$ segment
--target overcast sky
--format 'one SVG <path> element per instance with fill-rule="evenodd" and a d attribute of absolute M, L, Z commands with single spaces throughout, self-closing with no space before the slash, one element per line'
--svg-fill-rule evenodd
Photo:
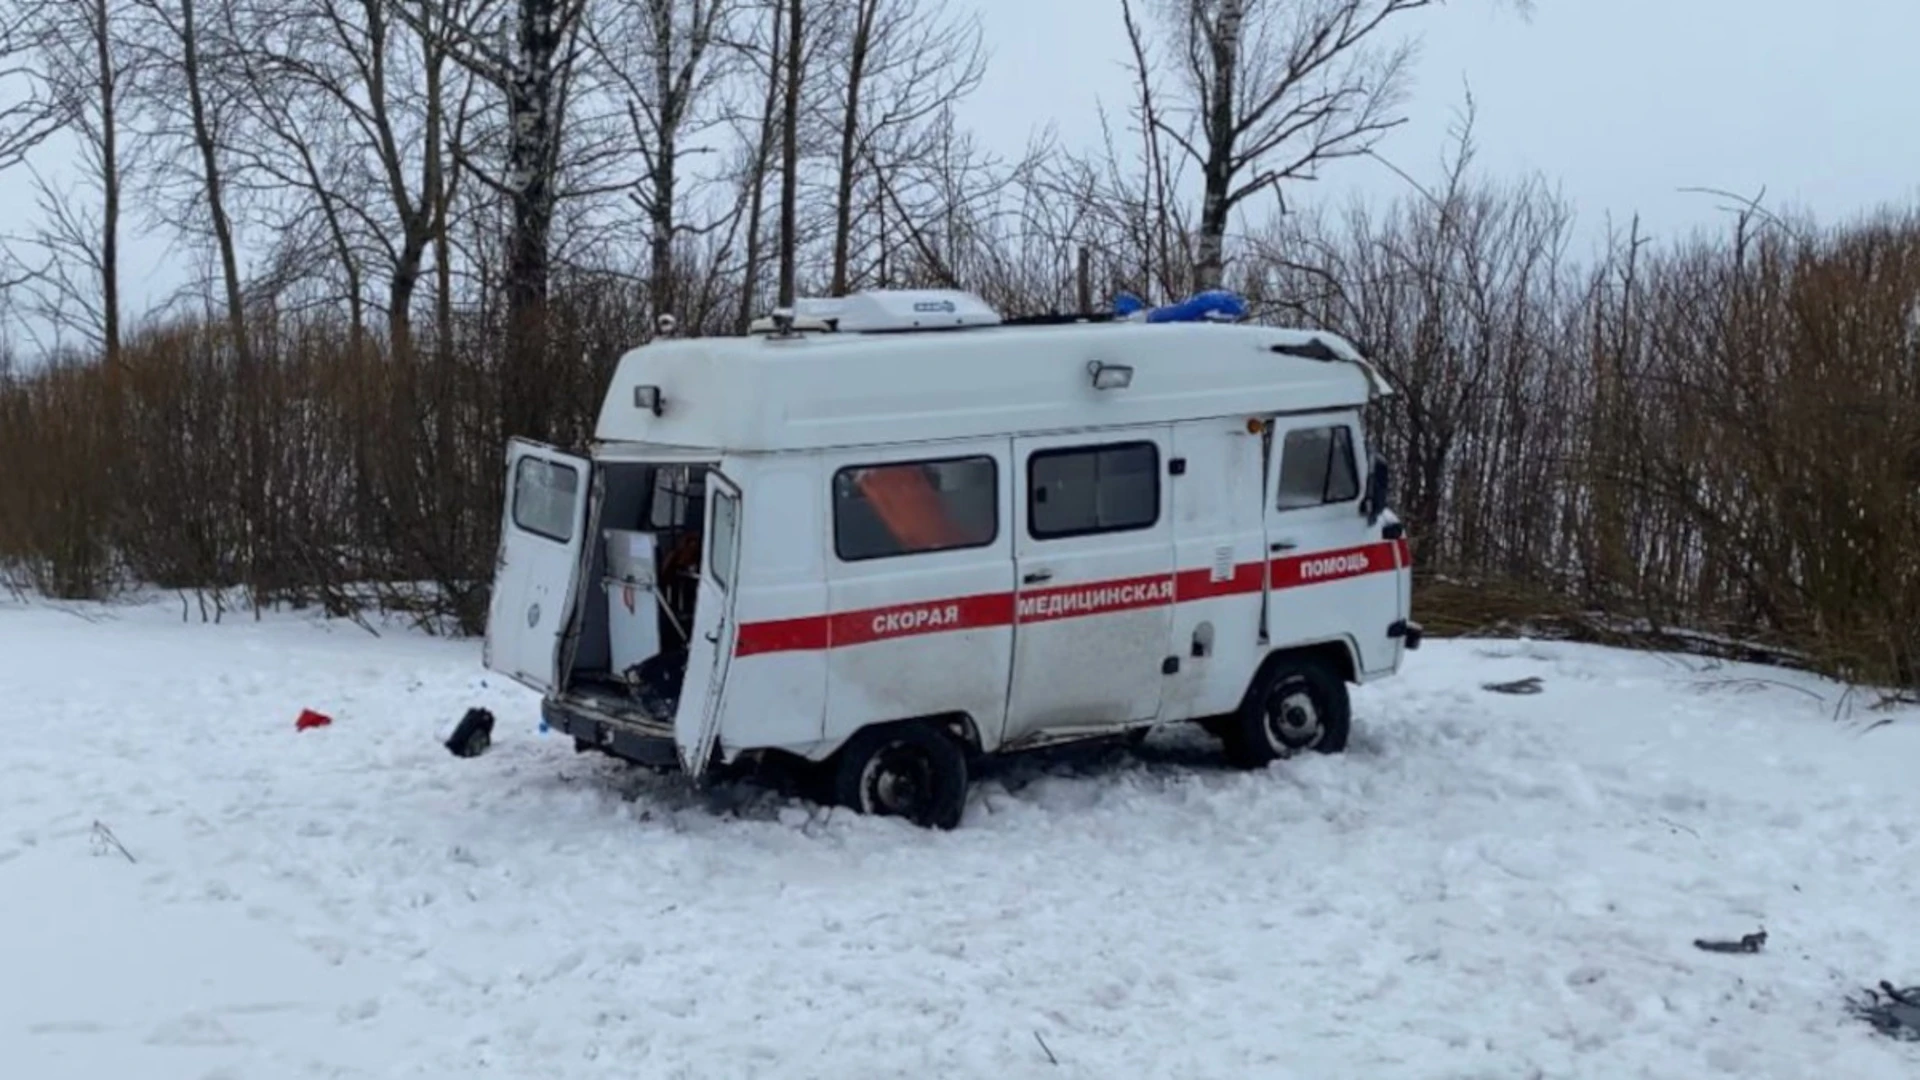
<path fill-rule="evenodd" d="M 1920 193 L 1920 0 L 1536 0 L 1534 14 L 1524 21 L 1493 0 L 1452 0 L 1440 7 L 1403 16 L 1401 29 L 1423 41 L 1405 126 L 1388 137 L 1381 154 L 1423 180 L 1433 177 L 1466 84 L 1474 90 L 1480 169 L 1499 177 L 1535 172 L 1552 182 L 1575 204 L 1584 230 L 1602 228 L 1610 211 L 1619 221 L 1637 211 L 1655 232 L 1671 236 L 1714 218 L 1719 200 L 1678 190 L 1706 186 L 1755 195 L 1765 188 L 1770 206 L 1800 206 L 1832 219 Z M 1012 153 L 1037 126 L 1052 120 L 1063 136 L 1085 138 L 1096 125 L 1096 96 L 1118 115 L 1128 94 L 1125 37 L 1117 0 L 979 0 L 993 52 L 987 77 L 969 109 L 975 127 Z M 1336 165 L 1319 184 L 1316 198 L 1395 194 L 1406 185 L 1383 166 L 1363 160 Z"/>

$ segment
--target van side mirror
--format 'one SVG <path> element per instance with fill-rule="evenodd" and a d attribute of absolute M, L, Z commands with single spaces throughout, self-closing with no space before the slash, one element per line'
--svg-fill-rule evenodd
<path fill-rule="evenodd" d="M 1390 492 L 1390 471 L 1384 459 L 1377 455 L 1372 455 L 1365 498 L 1362 503 L 1362 509 L 1370 525 L 1376 523 L 1386 509 Z"/>

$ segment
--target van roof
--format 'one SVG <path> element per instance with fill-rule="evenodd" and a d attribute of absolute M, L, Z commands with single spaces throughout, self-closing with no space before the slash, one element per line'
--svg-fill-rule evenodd
<path fill-rule="evenodd" d="M 742 452 L 767 452 L 984 437 L 1209 418 L 1246 417 L 1360 406 L 1390 391 L 1348 341 L 1331 333 L 1235 324 L 1110 321 L 873 333 L 799 331 L 748 336 L 657 340 L 621 356 L 596 424 L 596 440 Z M 1094 367 L 1131 368 L 1128 385 L 1096 389 Z"/>

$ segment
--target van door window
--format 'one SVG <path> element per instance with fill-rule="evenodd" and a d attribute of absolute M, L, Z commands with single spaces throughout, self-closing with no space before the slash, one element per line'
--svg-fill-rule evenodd
<path fill-rule="evenodd" d="M 1359 485 L 1350 429 L 1345 424 L 1325 427 L 1299 428 L 1288 431 L 1283 442 L 1276 509 L 1284 511 L 1352 501 L 1359 497 Z"/>
<path fill-rule="evenodd" d="M 845 467 L 836 472 L 833 483 L 835 550 L 843 562 L 988 546 L 998 537 L 998 487 L 996 462 L 989 456 Z"/>
<path fill-rule="evenodd" d="M 1160 505 L 1158 448 L 1151 442 L 1133 442 L 1035 452 L 1028 460 L 1028 522 L 1030 534 L 1037 539 L 1052 539 L 1150 528 L 1158 522 Z"/>
<path fill-rule="evenodd" d="M 578 472 L 569 466 L 533 456 L 521 457 L 515 469 L 512 512 L 513 521 L 518 528 L 560 543 L 569 543 L 572 539 L 580 478 Z"/>

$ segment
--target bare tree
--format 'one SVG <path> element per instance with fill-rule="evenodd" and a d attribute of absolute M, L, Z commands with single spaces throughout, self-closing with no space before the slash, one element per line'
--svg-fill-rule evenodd
<path fill-rule="evenodd" d="M 28 79 L 76 146 L 75 181 L 64 186 L 36 170 L 34 185 L 42 222 L 35 230 L 7 245 L 22 271 L 31 298 L 23 305 L 57 331 L 74 331 L 112 367 L 118 364 L 122 344 L 120 247 L 123 200 L 126 178 L 121 125 L 132 87 L 123 0 L 25 0 L 14 11 L 14 42 L 32 75 Z"/>
<path fill-rule="evenodd" d="M 509 432 L 536 435 L 544 432 L 545 394 L 538 377 L 548 350 L 547 304 L 552 267 L 552 234 L 559 202 L 563 139 L 573 79 L 585 48 L 578 37 L 589 0 L 511 0 L 512 48 L 501 48 L 495 28 L 505 29 L 499 2 L 480 0 L 368 0 L 385 4 L 400 18 L 445 49 L 449 56 L 498 92 L 505 101 L 505 168 L 497 173 L 471 158 L 462 159 L 485 184 L 507 200 L 511 221 L 503 278 L 509 380 L 503 394 L 504 419 Z"/>
<path fill-rule="evenodd" d="M 766 28 L 764 39 L 751 39 L 741 42 L 738 50 L 760 79 L 762 90 L 758 114 L 749 118 L 750 135 L 741 172 L 744 201 L 745 230 L 738 315 L 735 329 L 745 332 L 753 316 L 759 295 L 764 257 L 764 200 L 777 142 L 783 133 L 781 102 L 784 97 L 786 11 L 781 0 L 774 0 L 760 13 Z"/>
<path fill-rule="evenodd" d="M 411 350 L 415 301 L 440 226 L 441 210 L 455 185 L 453 130 L 462 123 L 463 88 L 453 75 L 447 41 L 439 29 L 471 14 L 484 0 L 448 0 L 396 22 L 385 0 L 259 0 L 252 3 L 254 107 L 280 147 L 277 160 L 263 165 L 284 184 L 316 192 L 332 231 L 345 233 L 335 245 L 374 249 L 387 269 L 386 307 L 390 345 L 398 355 Z M 305 114 L 312 100 L 324 102 L 335 122 Z M 324 140 L 316 140 L 310 121 L 321 119 Z"/>
<path fill-rule="evenodd" d="M 40 60 L 39 43 L 44 39 L 44 5 L 32 1 L 8 0 L 0 6 L 0 87 L 6 87 L 6 99 L 0 102 L 0 170 L 20 164 L 33 149 L 59 129 L 73 103 L 57 92 Z"/>
<path fill-rule="evenodd" d="M 511 203 L 512 225 L 505 281 L 509 365 L 516 371 L 537 370 L 544 360 L 547 346 L 547 310 L 551 229 L 554 217 L 567 81 L 577 56 L 572 41 L 587 0 L 517 0 L 516 51 L 502 64 L 476 51 L 461 54 L 477 73 L 489 74 L 506 95 L 508 132 L 507 170 L 502 186 Z M 544 427 L 540 413 L 530 410 L 519 416 L 509 403 L 509 430 L 537 433 Z M 530 386 L 510 384 L 509 393 L 520 392 L 525 400 L 538 401 Z"/>
<path fill-rule="evenodd" d="M 700 231 L 680 218 L 683 159 L 712 148 L 688 144 L 720 121 L 716 114 L 701 111 L 702 102 L 727 75 L 738 54 L 724 48 L 723 36 L 735 5 L 734 0 L 618 0 L 607 19 L 587 21 L 593 47 L 606 61 L 613 84 L 625 93 L 624 112 L 643 172 L 630 196 L 648 221 L 650 310 L 656 315 L 676 310 L 675 243 L 683 233 Z"/>
<path fill-rule="evenodd" d="M 297 282 L 318 293 L 319 302 L 343 309 L 354 351 L 361 349 L 366 325 L 368 256 L 363 215 L 368 202 L 358 161 L 344 150 L 354 139 L 350 120 L 323 95 L 293 92 L 293 83 L 275 70 L 271 51 L 257 47 L 239 51 L 240 104 L 251 137 L 231 145 L 242 187 L 252 196 L 260 234 L 268 240 L 262 262 L 269 268 L 255 286 L 277 297 Z"/>
<path fill-rule="evenodd" d="M 835 17 L 845 13 L 832 5 L 806 5 L 806 0 L 762 0 L 766 7 L 759 13 L 771 24 L 765 34 L 738 43 L 748 65 L 759 78 L 765 104 L 751 120 L 752 129 L 741 182 L 746 195 L 747 294 L 741 298 L 743 320 L 754 305 L 759 284 L 758 271 L 764 259 L 760 209 L 767 196 L 763 189 L 776 161 L 781 178 L 773 237 L 777 305 L 790 306 L 796 295 L 809 230 L 803 216 L 810 208 L 802 205 L 808 161 L 825 152 L 820 121 L 827 97 L 834 92 L 828 80 L 806 77 L 827 65 L 846 23 Z"/>
<path fill-rule="evenodd" d="M 782 115 L 782 181 L 779 238 L 779 271 L 778 304 L 791 308 L 796 298 L 798 243 L 798 212 L 801 108 L 806 49 L 806 23 L 803 17 L 803 0 L 785 0 L 788 19 L 785 60 L 782 75 L 783 104 Z"/>
<path fill-rule="evenodd" d="M 247 205 L 264 249 L 260 252 L 261 278 L 252 283 L 285 315 L 323 304 L 343 312 L 356 350 L 363 343 L 375 258 L 369 232 L 394 233 L 393 226 L 370 230 L 367 222 L 380 220 L 381 199 L 365 178 L 368 169 L 359 153 L 355 115 L 327 87 L 345 88 L 347 66 L 333 47 L 324 13 L 306 0 L 231 0 L 233 49 L 227 58 L 238 131 L 224 145 L 233 162 L 229 172 L 238 200 Z M 279 307 L 295 280 L 308 296 L 290 309 Z"/>
<path fill-rule="evenodd" d="M 1121 0 L 1147 115 L 1141 119 L 1201 170 L 1202 194 L 1193 282 L 1199 288 L 1217 287 L 1225 276 L 1225 235 L 1235 209 L 1255 195 L 1281 191 L 1287 182 L 1314 179 L 1327 162 L 1368 153 L 1384 133 L 1402 122 L 1397 110 L 1405 89 L 1411 45 L 1385 41 L 1387 30 L 1404 16 L 1441 0 L 1139 0 L 1157 7 L 1165 40 L 1157 50 L 1134 14 L 1135 0 Z M 1157 64 L 1172 67 L 1177 91 L 1167 96 L 1152 85 Z"/>
<path fill-rule="evenodd" d="M 171 197 L 150 198 L 148 207 L 179 229 L 210 232 L 218 262 L 230 341 L 245 366 L 249 358 L 242 279 L 234 222 L 230 209 L 227 148 L 237 116 L 235 101 L 240 82 L 230 67 L 235 43 L 230 33 L 235 29 L 233 0 L 133 0 L 141 31 L 136 39 L 141 56 L 138 96 L 148 120 L 146 138 L 171 144 L 154 154 L 154 163 Z M 178 186 L 164 181 L 182 179 Z"/>
<path fill-rule="evenodd" d="M 839 127 L 839 152 L 830 295 L 843 296 L 848 292 L 848 268 L 853 198 L 859 147 L 858 143 L 861 97 L 875 45 L 876 29 L 885 0 L 855 0 L 842 80 L 845 84 Z"/>
<path fill-rule="evenodd" d="M 885 219 L 886 191 L 902 187 L 882 175 L 926 161 L 930 150 L 951 136 L 952 104 L 976 87 L 985 67 L 977 18 L 948 21 L 939 0 L 854 0 L 832 83 L 838 96 L 835 124 L 838 144 L 830 292 L 842 296 L 851 288 L 857 188 L 867 178 L 876 223 Z"/>

